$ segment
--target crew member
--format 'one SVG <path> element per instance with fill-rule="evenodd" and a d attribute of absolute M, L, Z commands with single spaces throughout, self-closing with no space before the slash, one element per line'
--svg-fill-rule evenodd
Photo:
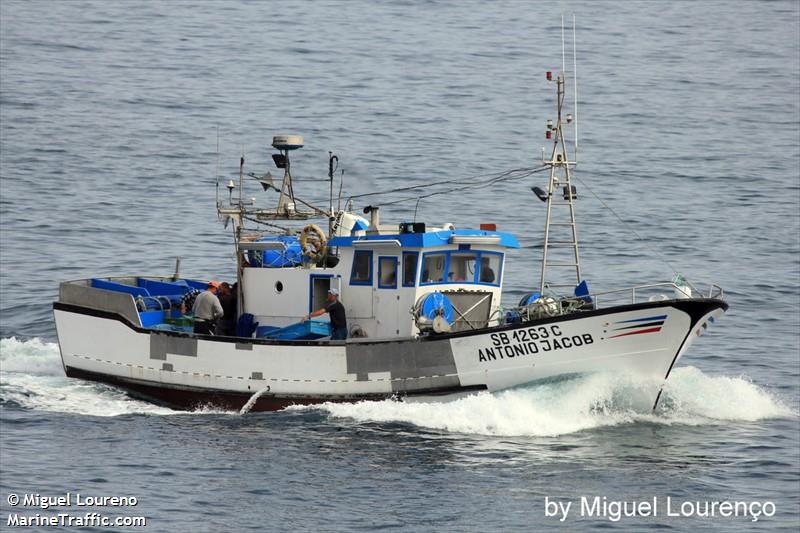
<path fill-rule="evenodd" d="M 221 282 L 219 289 L 219 300 L 223 310 L 223 317 L 217 322 L 216 327 L 215 334 L 225 336 L 235 336 L 236 331 L 237 297 L 235 291 L 236 283 L 233 288 L 226 282 Z"/>
<path fill-rule="evenodd" d="M 309 314 L 302 318 L 304 322 L 314 317 L 320 316 L 329 312 L 332 329 L 331 340 L 343 340 L 347 338 L 347 327 L 345 310 L 343 304 L 338 300 L 339 292 L 335 287 L 328 290 L 327 299 L 327 303 L 324 307 Z"/>
<path fill-rule="evenodd" d="M 194 319 L 194 332 L 204 334 L 213 334 L 216 321 L 223 316 L 223 309 L 216 294 L 219 287 L 219 283 L 215 281 L 210 281 L 206 290 L 197 295 L 192 308 Z"/>
<path fill-rule="evenodd" d="M 492 270 L 490 266 L 488 257 L 481 258 L 480 277 L 480 282 L 487 283 L 494 283 L 496 278 L 494 271 Z"/>

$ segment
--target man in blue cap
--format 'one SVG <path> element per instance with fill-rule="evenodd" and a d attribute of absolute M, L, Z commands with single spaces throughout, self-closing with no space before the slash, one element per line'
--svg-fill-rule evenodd
<path fill-rule="evenodd" d="M 330 288 L 327 295 L 327 304 L 322 308 L 303 317 L 303 321 L 329 313 L 332 330 L 331 340 L 345 340 L 347 337 L 347 327 L 345 310 L 343 304 L 338 300 L 339 292 L 337 288 Z"/>

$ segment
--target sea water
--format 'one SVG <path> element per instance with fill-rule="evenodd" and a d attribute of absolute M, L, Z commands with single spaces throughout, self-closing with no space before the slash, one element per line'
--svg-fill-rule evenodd
<path fill-rule="evenodd" d="M 147 531 L 326 530 L 528 531 L 551 527 L 730 531 L 746 529 L 795 530 L 800 524 L 799 340 L 800 322 L 800 14 L 797 2 L 323 2 L 305 3 L 197 2 L 0 2 L 0 519 L 65 511 L 91 530 L 105 530 L 94 515 L 147 518 Z M 234 273 L 230 232 L 215 219 L 215 175 L 224 184 L 238 176 L 238 159 L 244 152 L 246 171 L 275 173 L 268 148 L 273 133 L 302 134 L 307 146 L 292 155 L 297 194 L 313 203 L 328 205 L 327 156 L 333 150 L 344 172 L 344 196 L 456 178 L 488 177 L 540 163 L 546 119 L 553 118 L 553 90 L 543 73 L 561 70 L 561 13 L 577 18 L 579 115 L 578 219 L 584 275 L 593 291 L 685 276 L 691 283 L 715 282 L 724 287 L 731 309 L 694 344 L 672 373 L 656 412 L 639 409 L 634 400 L 643 383 L 622 375 L 581 376 L 443 403 L 367 402 L 294 407 L 275 413 L 225 413 L 210 405 L 189 414 L 139 401 L 116 388 L 63 377 L 51 309 L 60 281 L 103 275 L 171 274 L 177 255 L 187 277 L 230 279 Z M 523 248 L 510 255 L 504 277 L 507 306 L 537 285 L 545 210 L 529 188 L 546 184 L 542 176 L 422 199 L 407 193 L 355 200 L 355 208 L 383 204 L 382 222 L 411 220 L 465 227 L 488 221 L 519 235 Z M 76 494 L 127 505 L 37 509 L 24 501 L 56 501 Z M 276 200 L 253 183 L 249 193 L 264 207 Z M 740 501 L 748 512 L 723 517 L 719 511 Z"/>

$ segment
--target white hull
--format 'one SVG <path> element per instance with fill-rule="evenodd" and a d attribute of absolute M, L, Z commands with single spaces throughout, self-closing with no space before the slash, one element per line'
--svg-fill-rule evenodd
<path fill-rule="evenodd" d="M 660 384 L 710 318 L 722 314 L 728 305 L 717 299 L 687 299 L 627 305 L 495 328 L 432 337 L 383 340 L 355 339 L 344 341 L 284 341 L 204 336 L 150 330 L 137 327 L 118 314 L 57 302 L 54 311 L 64 367 L 68 375 L 113 383 L 144 397 L 185 408 L 212 403 L 228 408 L 240 408 L 254 392 L 267 389 L 254 406 L 255 410 L 277 409 L 294 403 L 459 394 L 480 390 L 497 391 L 557 376 L 602 371 L 645 376 Z M 655 405 L 660 386 L 649 392 Z"/>

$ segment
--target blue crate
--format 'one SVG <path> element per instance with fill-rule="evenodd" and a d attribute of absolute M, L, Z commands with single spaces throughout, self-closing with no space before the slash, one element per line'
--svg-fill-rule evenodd
<path fill-rule="evenodd" d="M 292 325 L 266 332 L 264 337 L 280 340 L 311 340 L 329 336 L 331 335 L 331 327 L 329 322 L 325 321 L 309 320 L 309 321 L 297 323 Z"/>
<path fill-rule="evenodd" d="M 267 325 L 263 326 L 256 326 L 255 338 L 269 338 L 271 333 L 281 329 L 281 328 L 274 326 L 270 326 Z"/>

